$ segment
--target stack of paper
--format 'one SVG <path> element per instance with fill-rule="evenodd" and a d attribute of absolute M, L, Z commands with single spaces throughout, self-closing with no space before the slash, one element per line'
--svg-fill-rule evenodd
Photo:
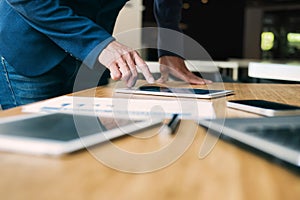
<path fill-rule="evenodd" d="M 65 96 L 59 97 L 36 103 L 23 106 L 23 112 L 59 112 L 92 115 L 112 116 L 117 117 L 123 117 L 135 119 L 139 119 L 152 117 L 171 118 L 174 113 L 177 113 L 183 119 L 215 118 L 215 113 L 212 101 L 200 101 L 196 99 L 188 99 L 184 100 L 180 99 L 169 100 L 159 100 L 137 99 L 115 98 L 78 97 Z"/>

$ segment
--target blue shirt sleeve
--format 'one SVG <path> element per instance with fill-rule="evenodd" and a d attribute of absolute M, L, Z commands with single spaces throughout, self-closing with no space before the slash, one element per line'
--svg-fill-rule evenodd
<path fill-rule="evenodd" d="M 164 28 L 159 30 L 158 37 L 158 57 L 160 57 L 166 55 L 181 56 L 175 52 L 171 52 L 164 49 L 159 48 L 165 46 L 174 46 L 174 43 L 173 39 L 174 40 L 178 39 L 178 34 L 175 34 L 171 36 L 168 34 L 173 32 L 169 31 L 165 31 L 162 29 L 170 29 L 175 31 L 182 32 L 180 28 L 179 29 L 179 24 L 181 19 L 182 1 L 183 0 L 155 0 L 154 3 L 154 15 L 159 28 Z M 180 41 L 179 44 L 175 46 L 178 46 L 182 43 Z"/>
<path fill-rule="evenodd" d="M 182 0 L 155 0 L 154 3 L 154 15 L 156 20 L 159 27 L 166 28 L 174 30 L 180 31 L 179 24 L 181 18 Z"/>
<path fill-rule="evenodd" d="M 89 56 L 87 65 L 91 67 L 103 49 L 114 39 L 111 34 L 106 31 L 105 29 L 86 17 L 76 15 L 70 7 L 60 5 L 60 0 L 6 0 L 11 6 L 11 7 L 21 15 L 27 23 L 31 25 L 32 27 L 48 37 L 55 43 L 67 52 L 79 60 L 84 61 Z"/>

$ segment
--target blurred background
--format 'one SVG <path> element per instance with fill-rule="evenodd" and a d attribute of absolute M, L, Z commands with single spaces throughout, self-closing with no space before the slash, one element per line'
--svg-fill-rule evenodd
<path fill-rule="evenodd" d="M 248 76 L 248 68 L 249 62 L 269 61 L 275 63 L 298 63 L 300 60 L 300 0 L 233 0 L 229 1 L 217 0 L 184 0 L 182 11 L 182 19 L 180 25 L 184 33 L 195 40 L 205 48 L 214 61 L 238 62 L 238 81 L 243 82 L 253 82 L 252 78 Z M 153 0 L 129 0 L 119 16 L 115 30 L 115 34 L 122 31 L 134 28 L 147 27 L 157 27 L 153 13 Z M 157 51 L 154 49 L 143 49 L 141 53 L 144 59 L 148 61 L 157 61 Z M 141 33 L 133 39 L 132 43 L 139 43 L 144 46 L 146 40 Z M 152 37 L 156 37 L 155 33 Z"/>

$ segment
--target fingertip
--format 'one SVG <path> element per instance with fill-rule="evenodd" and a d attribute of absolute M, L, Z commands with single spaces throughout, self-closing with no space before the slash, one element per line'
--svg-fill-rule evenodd
<path fill-rule="evenodd" d="M 128 88 L 132 88 L 136 83 L 136 80 L 131 80 L 133 81 L 128 81 L 127 80 L 126 85 Z"/>
<path fill-rule="evenodd" d="M 115 80 L 120 80 L 121 78 L 121 74 L 119 73 L 112 73 L 110 74 L 112 79 Z"/>
<path fill-rule="evenodd" d="M 205 85 L 205 82 L 203 81 L 201 81 L 197 84 L 201 85 Z"/>
<path fill-rule="evenodd" d="M 133 87 L 136 83 L 137 81 L 137 77 L 131 77 L 126 83 L 127 87 L 129 88 Z"/>
<path fill-rule="evenodd" d="M 131 89 L 133 86 L 132 84 L 128 84 L 127 82 L 126 86 L 127 84 L 127 88 Z"/>
<path fill-rule="evenodd" d="M 205 85 L 205 82 L 203 81 L 188 81 L 188 83 L 195 85 Z"/>
<path fill-rule="evenodd" d="M 167 81 L 165 79 L 161 78 L 160 78 L 155 82 L 158 83 L 165 83 Z"/>
<path fill-rule="evenodd" d="M 197 85 L 203 85 L 212 83 L 212 81 L 211 80 L 203 79 L 198 79 L 193 81 L 192 79 L 190 82 L 192 84 L 197 84 L 195 85 L 199 84 Z"/>
<path fill-rule="evenodd" d="M 155 83 L 155 80 L 152 76 L 147 78 L 147 82 L 151 84 Z"/>
<path fill-rule="evenodd" d="M 204 82 L 209 84 L 214 82 L 210 80 L 209 80 L 204 80 L 206 81 Z"/>
<path fill-rule="evenodd" d="M 141 69 L 143 74 L 145 78 L 148 83 L 154 83 L 155 81 L 155 80 L 148 68 L 143 68 L 145 69 L 141 68 L 139 69 Z"/>

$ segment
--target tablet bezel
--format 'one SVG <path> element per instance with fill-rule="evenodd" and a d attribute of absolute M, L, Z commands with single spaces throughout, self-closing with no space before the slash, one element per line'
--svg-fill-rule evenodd
<path fill-rule="evenodd" d="M 209 99 L 221 97 L 224 97 L 228 95 L 230 95 L 234 93 L 232 90 L 221 90 L 217 92 L 212 92 L 208 94 L 204 94 L 186 93 L 178 93 L 162 92 L 146 91 L 142 91 L 137 88 L 116 88 L 114 91 L 114 92 L 119 93 L 131 94 L 138 95 L 151 95 L 158 96 L 177 97 L 190 98 Z"/>
<path fill-rule="evenodd" d="M 300 109 L 283 110 L 269 109 L 251 105 L 243 104 L 243 100 L 239 100 L 235 101 L 234 100 L 232 101 L 227 101 L 227 105 L 230 109 L 231 108 L 256 114 L 270 117 L 275 116 L 283 116 L 296 115 L 300 115 Z M 273 102 L 271 103 L 275 103 L 277 102 Z"/>
<path fill-rule="evenodd" d="M 90 135 L 73 139 L 66 141 L 48 139 L 44 139 L 29 137 L 20 136 L 12 135 L 14 136 L 4 135 L 0 135 L 0 151 L 30 154 L 41 155 L 56 156 L 60 156 L 64 155 L 96 145 L 127 134 L 132 134 L 138 131 L 160 124 L 163 121 L 160 119 L 150 119 L 148 120 L 144 119 L 137 122 L 136 121 L 132 124 L 126 125 L 119 128 L 112 129 L 104 132 L 97 132 L 103 134 L 100 136 L 96 133 Z M 0 119 L 0 124 L 19 121 L 26 119 L 31 119 L 47 115 L 55 114 L 59 113 L 38 113 L 39 114 L 29 114 L 4 118 Z M 123 132 L 119 129 L 126 129 L 126 133 Z M 58 114 L 61 114 L 71 115 L 73 114 L 62 113 Z M 83 116 L 89 116 L 87 115 L 80 115 Z M 105 136 L 102 135 L 105 134 Z"/>

